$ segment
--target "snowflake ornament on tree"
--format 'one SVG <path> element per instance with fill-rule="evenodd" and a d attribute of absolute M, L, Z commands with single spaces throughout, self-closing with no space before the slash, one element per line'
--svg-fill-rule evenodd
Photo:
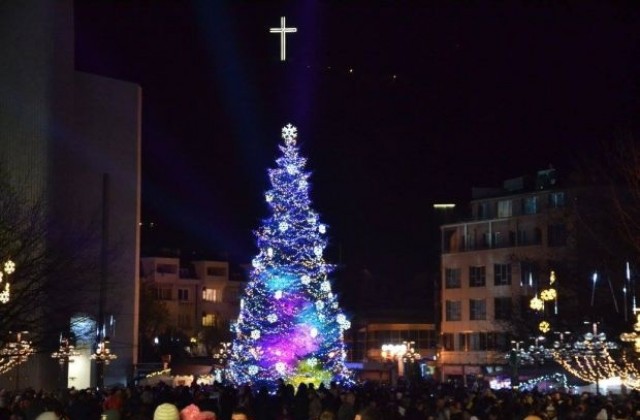
<path fill-rule="evenodd" d="M 297 137 L 297 128 L 290 124 L 286 124 L 288 125 L 282 128 L 282 138 L 284 139 L 287 146 L 295 146 Z M 291 169 L 296 167 L 292 165 L 287 167 L 288 173 Z"/>

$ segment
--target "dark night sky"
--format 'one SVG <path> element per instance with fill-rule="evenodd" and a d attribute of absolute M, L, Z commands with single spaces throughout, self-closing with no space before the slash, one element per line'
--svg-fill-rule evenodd
<path fill-rule="evenodd" d="M 183 252 L 225 252 L 238 261 L 249 261 L 256 250 L 251 232 L 268 213 L 262 194 L 267 187 L 266 169 L 274 166 L 281 125 L 291 122 L 299 128 L 302 151 L 309 159 L 314 207 L 332 230 L 328 259 L 355 268 L 367 267 L 375 276 L 401 282 L 430 266 L 437 249 L 436 224 L 431 206 L 435 202 L 469 200 L 471 186 L 487 186 L 552 165 L 562 174 L 581 156 L 597 154 L 600 142 L 610 141 L 618 128 L 636 125 L 640 90 L 640 7 L 623 2 L 415 2 L 411 1 L 317 2 L 217 1 L 144 1 L 76 2 L 76 68 L 141 84 L 143 91 L 143 219 L 156 222 L 154 243 L 182 248 Z M 278 25 L 281 15 L 299 32 L 287 37 L 287 63 L 279 62 L 279 38 L 267 29 Z"/>

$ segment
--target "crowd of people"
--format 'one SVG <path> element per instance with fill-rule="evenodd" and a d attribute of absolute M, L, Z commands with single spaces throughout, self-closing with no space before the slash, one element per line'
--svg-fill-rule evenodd
<path fill-rule="evenodd" d="M 640 393 L 634 391 L 621 395 L 598 395 L 590 393 L 575 394 L 566 390 L 539 391 L 497 390 L 482 387 L 471 389 L 448 383 L 424 382 L 410 386 L 402 384 L 394 387 L 378 384 L 364 384 L 347 388 L 334 384 L 325 387 L 301 384 L 297 388 L 281 383 L 275 392 L 269 392 L 266 388 L 254 389 L 247 385 L 240 387 L 220 384 L 173 387 L 167 385 L 119 387 L 100 391 L 93 389 L 78 390 L 71 389 L 50 393 L 28 389 L 21 392 L 0 391 L 0 420 L 53 420 L 57 419 L 82 420 L 116 420 L 120 419 L 145 420 L 332 420 L 400 420 L 555 420 L 572 419 L 605 420 L 640 419 Z"/>

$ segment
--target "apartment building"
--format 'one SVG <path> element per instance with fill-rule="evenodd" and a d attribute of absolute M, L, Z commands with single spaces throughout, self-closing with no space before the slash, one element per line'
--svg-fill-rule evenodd
<path fill-rule="evenodd" d="M 437 359 L 442 379 L 453 378 L 465 381 L 478 375 L 495 376 L 508 369 L 505 354 L 511 347 L 515 320 L 525 312 L 528 301 L 548 279 L 548 273 L 564 261 L 571 251 L 573 240 L 571 233 L 571 210 L 572 190 L 560 188 L 554 169 L 537 172 L 535 177 L 520 177 L 504 181 L 502 188 L 488 189 L 474 189 L 470 208 L 471 218 L 441 226 L 441 348 Z"/>
<path fill-rule="evenodd" d="M 142 278 L 142 283 L 148 285 L 151 281 L 155 294 L 155 298 L 163 302 L 168 310 L 170 319 L 170 326 L 190 337 L 197 345 L 199 333 L 207 328 L 216 328 L 220 331 L 228 332 L 230 323 L 238 317 L 240 296 L 244 282 L 230 274 L 230 267 L 227 261 L 195 261 L 186 266 L 181 267 L 179 258 L 151 257 L 141 258 Z M 204 350 L 203 346 L 194 345 L 194 351 L 201 354 Z"/>

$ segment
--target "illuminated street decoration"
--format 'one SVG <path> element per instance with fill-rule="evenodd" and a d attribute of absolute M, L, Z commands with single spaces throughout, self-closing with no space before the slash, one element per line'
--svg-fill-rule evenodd
<path fill-rule="evenodd" d="M 593 331 L 583 335 L 581 340 L 576 341 L 573 346 L 558 348 L 554 353 L 554 360 L 559 363 L 562 367 L 574 375 L 587 382 L 595 383 L 597 388 L 600 381 L 612 378 L 624 376 L 629 376 L 624 372 L 626 367 L 616 362 L 609 351 L 617 348 L 617 345 L 611 341 L 607 341 L 606 334 L 597 331 L 597 323 L 592 324 Z"/>
<path fill-rule="evenodd" d="M 538 327 L 539 329 L 542 333 L 546 333 L 550 331 L 551 329 L 549 322 L 545 321 L 541 321 Z"/>
<path fill-rule="evenodd" d="M 110 341 L 108 337 L 100 341 L 97 345 L 95 353 L 91 354 L 90 358 L 98 363 L 104 363 L 104 365 L 109 365 L 111 361 L 117 359 L 117 355 L 111 352 L 110 345 Z"/>
<path fill-rule="evenodd" d="M 11 275 L 15 272 L 16 267 L 15 263 L 11 260 L 7 260 L 3 265 L 0 271 L 0 286 L 3 281 L 5 285 L 0 293 L 0 303 L 5 304 L 9 302 L 10 298 L 10 288 L 11 286 L 7 277 Z"/>
<path fill-rule="evenodd" d="M 75 346 L 72 344 L 68 338 L 61 335 L 59 342 L 59 348 L 57 352 L 52 353 L 51 357 L 58 360 L 60 366 L 73 362 L 73 358 L 81 354 L 75 350 Z"/>
<path fill-rule="evenodd" d="M 544 302 L 540 298 L 539 299 L 537 294 L 531 299 L 530 304 L 530 308 L 536 311 L 540 311 L 543 310 L 544 306 Z"/>
<path fill-rule="evenodd" d="M 292 27 L 287 29 L 286 24 L 286 18 L 281 16 L 281 26 L 276 28 L 270 28 L 270 33 L 276 33 L 280 34 L 280 61 L 286 61 L 286 33 L 293 33 L 297 32 L 297 28 Z"/>
<path fill-rule="evenodd" d="M 625 332 L 620 335 L 620 339 L 625 342 L 634 342 L 634 350 L 636 353 L 640 353 L 640 334 L 637 333 L 640 332 L 640 312 L 636 316 L 636 322 L 633 326 L 634 331 L 630 333 Z"/>
<path fill-rule="evenodd" d="M 252 383 L 258 387 L 264 385 L 273 390 L 280 378 L 294 385 L 301 383 L 327 384 L 332 381 L 348 382 L 350 375 L 344 364 L 345 354 L 343 332 L 350 327 L 350 322 L 341 310 L 329 277 L 333 267 L 324 261 L 323 253 L 327 243 L 327 226 L 319 222 L 319 217 L 311 207 L 307 180 L 310 174 L 305 171 L 306 159 L 298 155 L 297 128 L 289 124 L 282 129 L 283 145 L 279 145 L 282 155 L 276 159 L 276 168 L 268 170 L 272 188 L 264 195 L 272 214 L 255 233 L 259 250 L 253 261 L 249 281 L 243 293 L 241 310 L 237 322 L 231 327 L 235 337 L 228 366 L 229 378 L 236 384 Z"/>
<path fill-rule="evenodd" d="M 26 331 L 22 331 L 16 333 L 9 333 L 13 336 L 15 334 L 15 339 L 8 341 L 0 350 L 0 374 L 5 373 L 27 361 L 31 355 L 35 353 L 35 350 L 32 346 L 31 342 L 23 338 L 23 336 L 29 333 Z"/>

